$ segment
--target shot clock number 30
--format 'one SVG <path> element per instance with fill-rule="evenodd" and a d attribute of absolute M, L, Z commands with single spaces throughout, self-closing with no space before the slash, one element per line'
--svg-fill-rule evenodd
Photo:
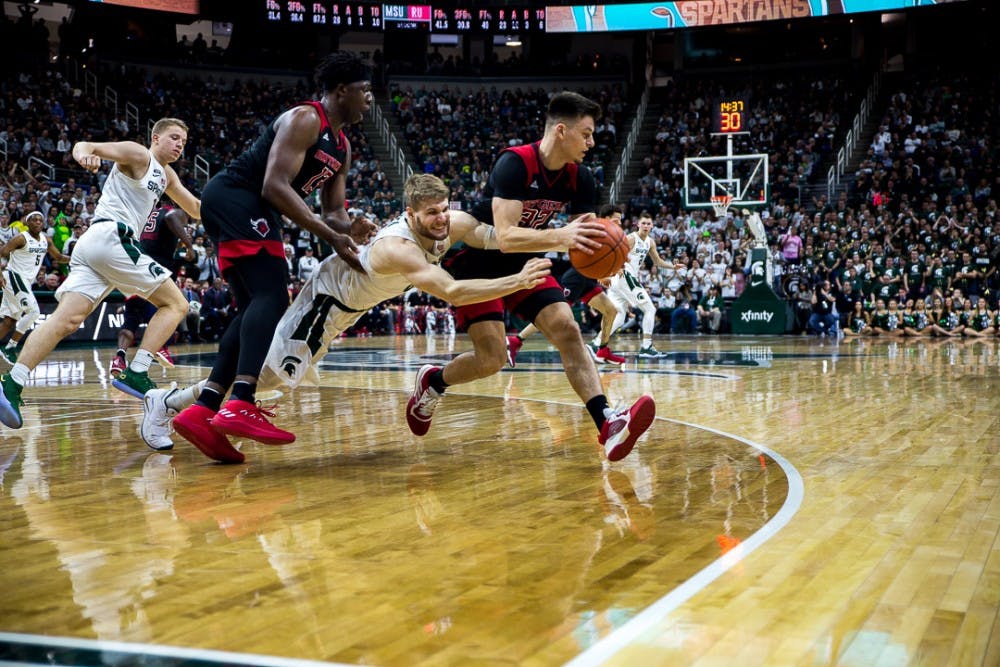
<path fill-rule="evenodd" d="M 714 110 L 714 132 L 724 134 L 743 132 L 747 131 L 746 121 L 749 115 L 748 105 L 741 99 L 718 101 Z"/>

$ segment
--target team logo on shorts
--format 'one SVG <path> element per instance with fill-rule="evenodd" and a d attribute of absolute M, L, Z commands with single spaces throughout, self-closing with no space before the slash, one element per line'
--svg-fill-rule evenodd
<path fill-rule="evenodd" d="M 262 237 L 266 237 L 270 229 L 267 219 L 261 218 L 259 219 L 250 220 L 250 224 L 254 231 Z"/>
<path fill-rule="evenodd" d="M 294 378 L 298 367 L 302 362 L 302 360 L 296 356 L 288 355 L 282 359 L 281 363 L 282 369 L 290 378 Z"/>
<path fill-rule="evenodd" d="M 152 263 L 148 266 L 148 270 L 153 278 L 158 278 L 165 274 L 165 269 L 156 263 Z"/>

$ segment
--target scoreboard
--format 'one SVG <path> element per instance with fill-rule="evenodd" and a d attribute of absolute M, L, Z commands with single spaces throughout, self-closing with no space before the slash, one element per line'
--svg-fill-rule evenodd
<path fill-rule="evenodd" d="M 473 4 L 443 7 L 431 5 L 363 2 L 338 2 L 330 0 L 313 1 L 299 0 L 257 0 L 263 4 L 265 21 L 289 25 L 328 27 L 333 29 L 430 31 L 453 34 L 472 33 L 498 34 L 536 32 L 544 32 L 546 11 L 543 7 L 530 7 L 524 4 L 505 7 L 477 7 Z"/>

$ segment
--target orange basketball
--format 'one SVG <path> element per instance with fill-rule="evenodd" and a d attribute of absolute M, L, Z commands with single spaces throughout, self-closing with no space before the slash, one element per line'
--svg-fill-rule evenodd
<path fill-rule="evenodd" d="M 600 279 L 609 277 L 621 270 L 628 258 L 629 248 L 624 232 L 621 227 L 616 221 L 606 218 L 599 218 L 594 221 L 605 225 L 606 235 L 595 240 L 602 242 L 602 247 L 594 250 L 594 254 L 589 254 L 577 249 L 570 249 L 569 255 L 572 266 L 580 273 L 589 278 Z"/>

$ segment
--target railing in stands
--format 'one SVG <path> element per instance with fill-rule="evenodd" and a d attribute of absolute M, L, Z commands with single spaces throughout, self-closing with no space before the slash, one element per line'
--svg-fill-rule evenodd
<path fill-rule="evenodd" d="M 618 204 L 621 191 L 638 135 L 644 121 L 649 95 L 648 86 L 641 96 L 631 128 L 627 136 L 622 152 L 620 161 L 609 189 L 609 203 Z"/>
<path fill-rule="evenodd" d="M 377 104 L 372 104 L 371 108 L 372 120 L 376 127 L 382 139 L 389 148 L 390 157 L 398 172 L 403 175 L 404 179 L 408 179 L 412 175 L 414 171 L 412 167 L 406 159 L 406 152 L 401 148 L 395 135 L 391 130 L 388 121 L 382 111 L 381 107 Z"/>
<path fill-rule="evenodd" d="M 98 87 L 97 76 L 91 71 L 86 71 L 84 74 L 84 94 L 89 96 L 91 93 L 96 100 L 98 96 Z"/>
<path fill-rule="evenodd" d="M 138 131 L 140 126 L 139 119 L 139 110 L 137 106 L 130 102 L 126 102 L 124 107 L 125 111 L 125 120 L 128 126 L 134 132 Z"/>
<path fill-rule="evenodd" d="M 104 105 L 108 108 L 113 108 L 116 121 L 118 118 L 119 107 L 118 104 L 118 95 L 117 91 L 109 86 L 105 86 L 104 91 Z"/>
<path fill-rule="evenodd" d="M 836 189 L 839 185 L 848 164 L 851 160 L 857 148 L 863 132 L 878 96 L 882 81 L 883 72 L 881 70 L 876 72 L 867 90 L 864 98 L 861 102 L 859 112 L 854 116 L 851 126 L 846 135 L 843 146 L 837 151 L 836 163 L 829 168 L 827 176 L 827 199 L 832 202 Z"/>
<path fill-rule="evenodd" d="M 210 165 L 207 159 L 200 155 L 195 155 L 193 162 L 193 169 L 195 177 L 203 189 L 206 186 L 211 177 L 210 170 Z"/>
<path fill-rule="evenodd" d="M 55 178 L 55 166 L 31 155 L 28 160 L 28 168 L 30 172 L 33 164 L 38 164 L 47 174 L 48 181 L 53 181 Z"/>

